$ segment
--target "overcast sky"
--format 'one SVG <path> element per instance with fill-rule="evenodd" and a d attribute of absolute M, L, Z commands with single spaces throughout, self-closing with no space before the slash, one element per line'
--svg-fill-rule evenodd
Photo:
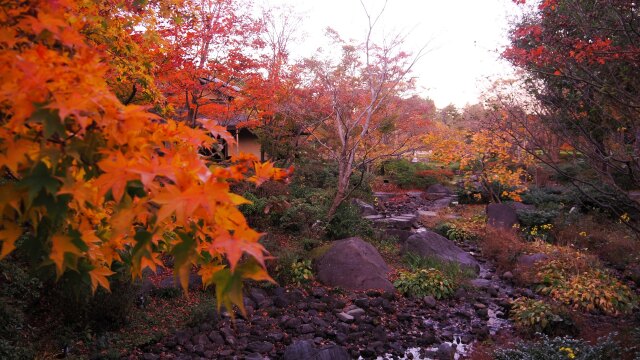
<path fill-rule="evenodd" d="M 405 47 L 407 51 L 415 51 L 428 42 L 429 53 L 416 65 L 414 73 L 419 79 L 419 93 L 434 100 L 439 108 L 451 103 L 461 107 L 468 103 L 477 103 L 479 93 L 489 84 L 485 79 L 489 76 L 509 75 L 509 65 L 499 60 L 499 52 L 507 43 L 508 20 L 517 14 L 517 7 L 509 0 L 388 0 L 379 30 L 387 32 L 410 32 Z M 305 39 L 293 49 L 293 56 L 308 56 L 314 53 L 315 49 L 324 44 L 324 30 L 329 26 L 338 31 L 343 38 L 362 39 L 368 24 L 359 0 L 264 0 L 271 4 L 289 4 L 305 17 L 300 29 Z M 381 9 L 384 0 L 363 0 L 372 14 Z"/>

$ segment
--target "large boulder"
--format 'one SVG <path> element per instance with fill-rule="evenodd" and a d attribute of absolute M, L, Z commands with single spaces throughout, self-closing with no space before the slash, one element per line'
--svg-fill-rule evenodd
<path fill-rule="evenodd" d="M 417 214 L 401 214 L 388 217 L 374 216 L 368 216 L 364 218 L 374 222 L 374 226 L 378 228 L 385 229 L 391 229 L 408 230 L 412 228 L 418 219 Z"/>
<path fill-rule="evenodd" d="M 516 210 L 513 207 L 506 204 L 498 203 L 492 203 L 487 205 L 486 211 L 487 217 L 487 223 L 492 227 L 499 229 L 512 229 L 515 224 L 518 224 L 518 219 Z"/>
<path fill-rule="evenodd" d="M 456 262 L 462 266 L 470 268 L 479 273 L 480 267 L 478 262 L 468 253 L 456 245 L 450 240 L 432 231 L 424 231 L 411 236 L 406 241 L 402 249 L 403 253 L 412 253 L 424 257 L 435 257 L 441 260 L 451 262 Z"/>
<path fill-rule="evenodd" d="M 381 289 L 388 291 L 393 291 L 394 287 L 387 277 L 390 270 L 378 251 L 370 244 L 357 237 L 335 241 L 329 250 L 317 260 L 316 264 L 317 274 L 317 279 L 326 285 L 339 287 L 352 290 L 358 290 Z"/>
<path fill-rule="evenodd" d="M 353 205 L 357 206 L 362 216 L 366 216 L 377 215 L 378 213 L 374 206 L 360 199 L 353 199 L 352 202 Z"/>
<path fill-rule="evenodd" d="M 451 190 L 441 184 L 435 184 L 430 186 L 429 186 L 423 196 L 428 200 L 435 200 L 440 199 L 444 197 L 451 197 L 453 194 Z"/>

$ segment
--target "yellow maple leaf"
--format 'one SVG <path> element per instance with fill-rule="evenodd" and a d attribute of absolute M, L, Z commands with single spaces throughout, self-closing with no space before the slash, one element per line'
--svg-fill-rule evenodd
<path fill-rule="evenodd" d="M 0 252 L 0 259 L 2 259 L 15 249 L 15 243 L 18 238 L 22 235 L 22 229 L 17 224 L 8 222 L 4 224 L 4 229 L 0 231 L 0 239 L 2 242 L 2 248 Z"/>
<path fill-rule="evenodd" d="M 73 244 L 70 237 L 65 235 L 57 234 L 52 237 L 52 248 L 49 257 L 55 264 L 58 277 L 63 273 L 64 269 L 64 257 L 65 253 L 69 253 L 77 255 L 82 255 L 81 251 Z"/>

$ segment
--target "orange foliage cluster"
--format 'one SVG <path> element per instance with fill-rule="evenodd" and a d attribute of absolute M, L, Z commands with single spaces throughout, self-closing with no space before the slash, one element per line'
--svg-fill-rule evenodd
<path fill-rule="evenodd" d="M 268 254 L 258 241 L 261 234 L 250 228 L 236 206 L 249 202 L 229 190 L 232 183 L 247 180 L 259 185 L 268 179 L 283 179 L 288 173 L 268 163 L 262 165 L 251 156 L 239 156 L 227 167 L 209 163 L 197 153 L 200 147 L 214 145 L 216 135 L 227 136 L 219 126 L 203 120 L 203 128 L 192 128 L 182 123 L 160 118 L 141 105 L 123 105 L 108 82 L 114 72 L 112 53 L 94 45 L 84 32 L 99 18 L 99 7 L 83 6 L 68 0 L 46 1 L 6 4 L 0 16 L 2 27 L 0 43 L 0 166 L 10 180 L 0 186 L 0 223 L 1 259 L 21 246 L 54 267 L 59 277 L 69 270 L 79 272 L 95 290 L 100 286 L 108 289 L 113 263 L 127 263 L 133 276 L 140 276 L 143 269 L 160 265 L 159 255 L 167 253 L 175 257 L 174 270 L 186 290 L 189 270 L 198 264 L 205 285 L 215 284 L 220 305 L 242 307 L 241 293 L 242 279 L 269 280 L 264 262 Z M 124 42 L 131 41 L 133 35 L 116 26 Z M 126 8 L 122 13 L 137 17 L 140 9 Z"/>

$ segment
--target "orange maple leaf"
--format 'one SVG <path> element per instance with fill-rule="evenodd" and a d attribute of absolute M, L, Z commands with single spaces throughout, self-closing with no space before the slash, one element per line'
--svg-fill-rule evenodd
<path fill-rule="evenodd" d="M 20 226 L 14 223 L 6 222 L 4 224 L 4 229 L 0 231 L 0 239 L 2 242 L 2 248 L 0 252 L 0 259 L 2 259 L 15 249 L 15 243 L 18 238 L 22 235 L 22 230 Z"/>
<path fill-rule="evenodd" d="M 112 271 L 106 267 L 97 267 L 89 272 L 93 294 L 96 291 L 98 286 L 105 288 L 106 290 L 110 292 L 110 286 L 109 281 L 107 277 L 116 273 Z"/>
<path fill-rule="evenodd" d="M 77 255 L 82 255 L 81 251 L 72 243 L 72 239 L 68 236 L 60 234 L 57 234 L 52 237 L 52 246 L 51 251 L 49 257 L 55 264 L 58 277 L 63 273 L 64 269 L 64 257 L 66 253 L 69 253 Z"/>

